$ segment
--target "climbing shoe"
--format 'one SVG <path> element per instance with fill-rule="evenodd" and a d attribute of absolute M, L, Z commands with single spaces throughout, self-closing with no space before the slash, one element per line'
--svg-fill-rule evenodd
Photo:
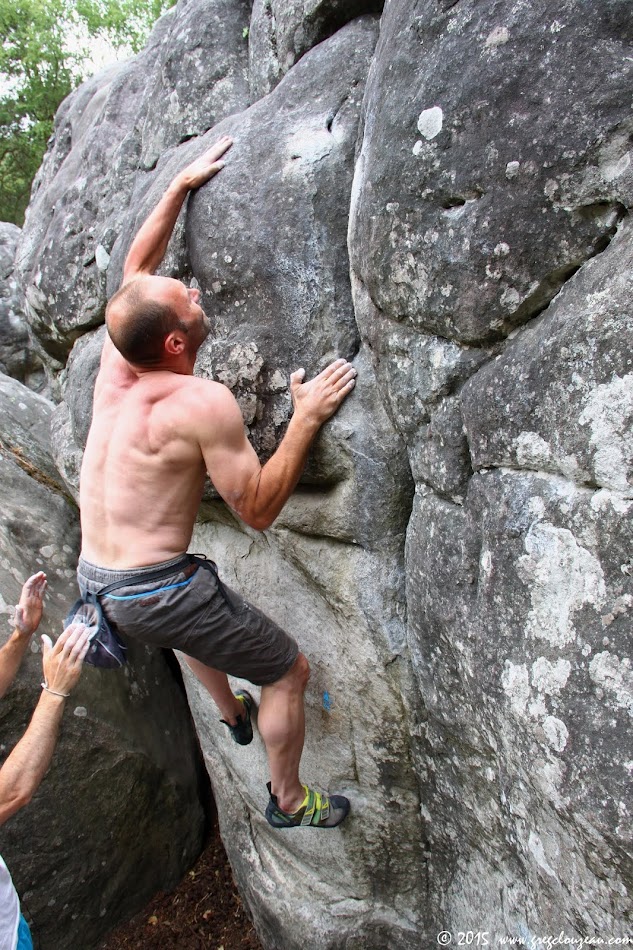
<path fill-rule="evenodd" d="M 237 723 L 233 726 L 224 720 L 220 720 L 223 724 L 227 725 L 233 739 L 237 743 L 241 745 L 247 745 L 253 740 L 253 732 L 251 718 L 251 711 L 254 705 L 254 701 L 251 695 L 245 690 L 240 690 L 233 695 L 243 704 L 244 708 L 242 715 L 237 718 Z"/>
<path fill-rule="evenodd" d="M 349 799 L 340 795 L 326 795 L 303 785 L 306 795 L 304 800 L 298 810 L 293 813 L 287 813 L 279 807 L 276 796 L 271 793 L 271 782 L 266 784 L 270 795 L 270 799 L 266 809 L 265 816 L 270 825 L 276 828 L 282 828 L 302 826 L 307 827 L 332 828 L 340 824 L 348 814 L 350 807 Z"/>

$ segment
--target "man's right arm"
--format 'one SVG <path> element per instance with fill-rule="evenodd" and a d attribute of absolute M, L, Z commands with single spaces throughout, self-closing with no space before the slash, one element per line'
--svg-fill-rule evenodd
<path fill-rule="evenodd" d="M 310 447 L 323 423 L 332 416 L 355 386 L 356 370 L 345 360 L 337 360 L 311 381 L 304 383 L 304 370 L 299 370 L 291 375 L 291 392 L 294 410 L 285 435 L 273 456 L 262 466 L 246 436 L 240 409 L 230 391 L 224 387 L 215 393 L 212 428 L 207 418 L 201 421 L 202 432 L 201 445 L 208 473 L 216 489 L 229 506 L 249 525 L 258 530 L 264 530 L 273 523 L 296 486 L 305 466 Z"/>

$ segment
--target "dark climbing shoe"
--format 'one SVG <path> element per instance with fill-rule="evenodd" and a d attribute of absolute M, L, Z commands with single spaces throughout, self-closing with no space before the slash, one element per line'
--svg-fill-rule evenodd
<path fill-rule="evenodd" d="M 266 809 L 265 816 L 270 825 L 276 828 L 301 827 L 333 828 L 340 824 L 347 816 L 350 808 L 349 800 L 345 797 L 340 795 L 327 795 L 316 791 L 304 785 L 306 796 L 300 808 L 295 813 L 287 813 L 279 807 L 276 796 L 271 793 L 271 784 L 267 783 L 270 799 Z"/>
<path fill-rule="evenodd" d="M 220 720 L 223 724 L 227 725 L 233 739 L 237 743 L 241 745 L 247 745 L 253 740 L 253 732 L 251 718 L 251 711 L 254 705 L 254 701 L 251 695 L 245 690 L 240 690 L 233 695 L 243 704 L 244 708 L 242 716 L 238 717 L 236 725 L 231 725 L 224 720 Z"/>

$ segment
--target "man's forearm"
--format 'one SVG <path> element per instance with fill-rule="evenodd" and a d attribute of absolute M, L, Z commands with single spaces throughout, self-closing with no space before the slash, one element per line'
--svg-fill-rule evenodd
<path fill-rule="evenodd" d="M 269 527 L 277 517 L 298 483 L 305 466 L 311 445 L 321 426 L 316 422 L 308 421 L 292 416 L 287 431 L 276 452 L 261 469 L 251 487 L 251 498 L 247 506 L 239 514 L 247 523 L 258 530 L 263 530 Z"/>
<path fill-rule="evenodd" d="M 217 142 L 197 159 L 187 166 L 174 178 L 154 210 L 149 216 L 139 231 L 132 244 L 125 261 L 123 278 L 124 282 L 136 275 L 153 274 L 163 259 L 180 210 L 189 192 L 202 186 L 222 168 L 225 163 L 218 161 L 230 147 L 233 141 L 227 136 L 222 136 Z"/>
<path fill-rule="evenodd" d="M 189 191 L 188 185 L 182 176 L 177 176 L 172 182 L 154 210 L 145 221 L 132 243 L 125 262 L 124 271 L 124 280 L 131 275 L 139 273 L 152 274 L 160 264 L 166 252 L 169 241 L 181 209 Z"/>
<path fill-rule="evenodd" d="M 0 770 L 0 825 L 4 822 L 22 807 L 29 802 L 42 780 L 50 764 L 54 751 L 64 710 L 65 698 L 43 691 L 28 728 L 24 735 L 15 747 Z"/>
<path fill-rule="evenodd" d="M 0 698 L 5 695 L 13 680 L 21 663 L 31 639 L 31 635 L 26 635 L 22 634 L 16 629 L 7 642 L 0 650 Z"/>

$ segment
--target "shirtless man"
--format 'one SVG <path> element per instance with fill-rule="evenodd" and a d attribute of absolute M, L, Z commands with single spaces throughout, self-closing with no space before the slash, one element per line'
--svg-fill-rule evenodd
<path fill-rule="evenodd" d="M 93 416 L 82 465 L 80 499 L 83 545 L 77 574 L 82 593 L 127 578 L 131 584 L 102 599 L 103 611 L 127 637 L 184 652 L 191 669 L 211 694 L 236 741 L 246 744 L 252 736 L 249 693 L 232 694 L 226 673 L 262 686 L 258 725 L 267 752 L 271 777 L 266 818 L 276 828 L 301 824 L 327 828 L 339 824 L 349 812 L 348 799 L 320 794 L 299 782 L 299 766 L 304 740 L 304 692 L 309 674 L 308 663 L 291 637 L 219 581 L 215 572 L 185 561 L 207 471 L 223 501 L 247 524 L 260 531 L 270 526 L 295 488 L 316 434 L 355 386 L 356 371 L 346 360 L 338 359 L 308 383 L 301 368 L 289 377 L 294 413 L 276 453 L 262 466 L 246 437 L 242 415 L 235 398 L 224 385 L 192 375 L 197 351 L 211 329 L 199 302 L 200 292 L 174 279 L 153 275 L 163 258 L 178 215 L 189 192 L 207 183 L 225 164 L 219 160 L 233 142 L 225 136 L 175 177 L 133 241 L 125 262 L 121 289 L 110 299 L 106 312 L 107 333 L 95 388 Z M 158 569 L 174 570 L 158 583 L 143 579 Z"/>

